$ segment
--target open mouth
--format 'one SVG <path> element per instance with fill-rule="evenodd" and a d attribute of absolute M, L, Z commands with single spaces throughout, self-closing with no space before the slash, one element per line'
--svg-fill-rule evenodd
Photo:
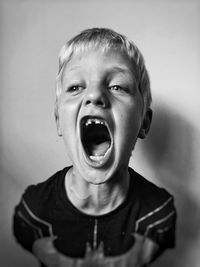
<path fill-rule="evenodd" d="M 104 161 L 110 150 L 112 142 L 111 135 L 107 124 L 106 121 L 100 118 L 92 117 L 86 117 L 82 120 L 81 129 L 81 138 L 84 149 L 87 156 L 90 160 L 97 163 L 101 163 Z"/>

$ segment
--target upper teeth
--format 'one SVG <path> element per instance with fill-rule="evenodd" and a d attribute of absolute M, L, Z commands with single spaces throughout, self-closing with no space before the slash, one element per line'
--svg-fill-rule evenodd
<path fill-rule="evenodd" d="M 86 121 L 85 125 L 87 126 L 92 124 L 92 123 L 105 125 L 105 122 L 99 119 L 94 118 L 90 118 Z"/>

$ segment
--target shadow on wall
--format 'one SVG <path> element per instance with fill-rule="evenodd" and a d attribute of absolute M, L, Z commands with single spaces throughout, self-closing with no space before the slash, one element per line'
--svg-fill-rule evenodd
<path fill-rule="evenodd" d="M 145 146 L 142 148 L 145 155 L 155 171 L 156 175 L 164 187 L 168 188 L 175 197 L 175 202 L 177 209 L 178 216 L 177 225 L 177 242 L 176 249 L 170 253 L 166 253 L 151 266 L 174 267 L 182 266 L 183 267 L 194 266 L 193 261 L 194 251 L 200 235 L 199 223 L 200 219 L 198 199 L 192 196 L 190 188 L 192 188 L 192 181 L 195 177 L 194 169 L 195 155 L 195 151 L 194 147 L 195 141 L 195 129 L 185 120 L 175 113 L 175 114 L 164 106 L 160 107 L 156 107 L 156 110 L 150 134 Z"/>

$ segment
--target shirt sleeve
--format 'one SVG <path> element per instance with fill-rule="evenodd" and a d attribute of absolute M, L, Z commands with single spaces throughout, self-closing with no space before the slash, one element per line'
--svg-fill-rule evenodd
<path fill-rule="evenodd" d="M 25 211 L 25 208 L 23 202 L 24 201 L 23 198 L 22 198 L 19 204 L 15 207 L 13 219 L 13 232 L 16 239 L 19 244 L 25 249 L 31 252 L 32 252 L 32 246 L 34 242 L 38 237 L 39 239 L 39 234 L 37 229 L 34 224 L 30 221 Z"/>
<path fill-rule="evenodd" d="M 158 245 L 159 249 L 158 254 L 161 254 L 165 249 L 170 248 L 174 248 L 175 246 L 175 240 L 176 218 L 176 210 L 174 204 L 174 200 L 173 196 L 169 195 L 169 198 L 140 218 L 138 220 L 136 224 L 136 232 L 150 239 L 156 243 Z"/>
<path fill-rule="evenodd" d="M 17 242 L 21 244 L 23 248 L 24 248 L 32 253 L 32 247 L 35 240 L 45 237 L 49 236 L 53 236 L 52 225 L 45 219 L 39 215 L 44 213 L 41 206 L 46 206 L 41 204 L 42 200 L 39 194 L 37 194 L 35 186 L 29 186 L 26 190 L 21 199 L 19 204 L 15 207 L 13 221 L 13 231 L 16 238 Z"/>

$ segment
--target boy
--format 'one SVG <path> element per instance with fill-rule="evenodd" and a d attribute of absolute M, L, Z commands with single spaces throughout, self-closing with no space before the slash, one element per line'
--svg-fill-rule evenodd
<path fill-rule="evenodd" d="M 58 172 L 43 183 L 28 187 L 15 211 L 14 222 L 14 233 L 19 243 L 35 255 L 43 266 L 114 266 L 136 267 L 145 266 L 154 260 L 167 248 L 174 247 L 176 213 L 173 203 L 173 197 L 165 190 L 160 188 L 148 181 L 128 166 L 130 157 L 138 137 L 145 138 L 149 130 L 152 117 L 150 84 L 148 75 L 142 55 L 136 46 L 125 37 L 109 29 L 99 28 L 84 30 L 68 42 L 61 51 L 59 59 L 59 71 L 56 83 L 56 99 L 55 112 L 58 134 L 63 137 L 68 153 L 73 165 Z"/>

